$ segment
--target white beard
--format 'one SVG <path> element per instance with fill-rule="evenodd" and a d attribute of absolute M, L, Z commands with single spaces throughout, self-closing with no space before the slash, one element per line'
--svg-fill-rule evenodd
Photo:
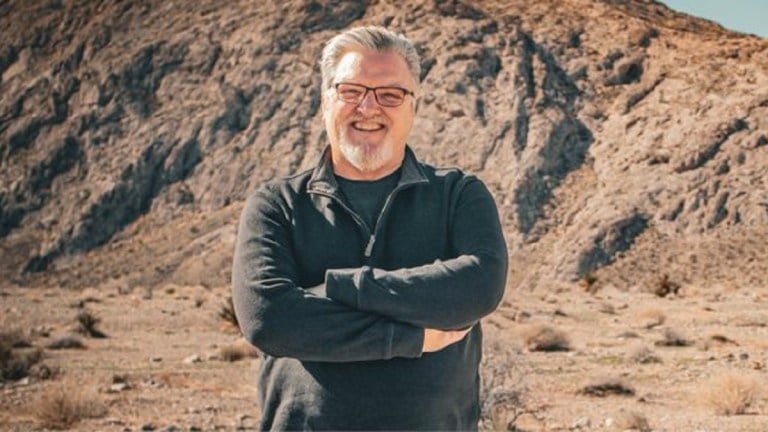
<path fill-rule="evenodd" d="M 362 172 L 368 172 L 375 171 L 383 167 L 392 157 L 392 146 L 385 143 L 375 146 L 370 146 L 366 144 L 362 144 L 354 145 L 342 139 L 339 146 L 341 152 L 348 161 L 356 168 Z"/>

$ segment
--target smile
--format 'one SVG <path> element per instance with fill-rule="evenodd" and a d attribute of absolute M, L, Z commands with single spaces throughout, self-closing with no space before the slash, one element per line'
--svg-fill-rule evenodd
<path fill-rule="evenodd" d="M 366 132 L 373 132 L 382 130 L 386 127 L 383 124 L 375 122 L 358 122 L 360 121 L 351 123 L 351 127 L 356 130 Z"/>

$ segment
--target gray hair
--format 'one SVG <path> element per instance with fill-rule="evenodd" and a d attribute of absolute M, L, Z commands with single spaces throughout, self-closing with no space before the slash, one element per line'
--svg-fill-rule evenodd
<path fill-rule="evenodd" d="M 365 48 L 379 52 L 391 51 L 401 55 L 405 60 L 416 83 L 420 81 L 421 66 L 419 56 L 412 42 L 403 35 L 378 26 L 368 26 L 349 29 L 331 38 L 324 47 L 320 61 L 323 89 L 329 88 L 336 73 L 336 69 L 342 56 L 354 48 Z"/>

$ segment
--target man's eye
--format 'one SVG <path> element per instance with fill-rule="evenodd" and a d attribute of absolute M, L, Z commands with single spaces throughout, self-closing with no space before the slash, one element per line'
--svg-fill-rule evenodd
<path fill-rule="evenodd" d="M 344 88 L 345 89 L 340 89 L 340 92 L 342 96 L 348 98 L 359 97 L 362 93 L 363 92 L 358 89 L 354 89 Z"/>
<path fill-rule="evenodd" d="M 379 90 L 379 96 L 383 101 L 390 102 L 397 102 L 403 99 L 403 92 L 396 90 Z"/>

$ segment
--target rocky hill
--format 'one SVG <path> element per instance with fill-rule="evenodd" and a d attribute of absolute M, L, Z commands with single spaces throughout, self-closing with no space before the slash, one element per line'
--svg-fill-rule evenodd
<path fill-rule="evenodd" d="M 728 31 L 713 23 L 683 15 L 651 0 L 363 1 L 218 2 L 171 2 L 128 0 L 0 1 L 0 236 L 0 281 L 5 284 L 85 287 L 153 285 L 161 283 L 213 286 L 227 285 L 236 222 L 245 196 L 261 182 L 312 167 L 325 143 L 320 112 L 318 55 L 324 42 L 341 28 L 374 23 L 399 30 L 416 42 L 423 58 L 418 120 L 409 142 L 419 156 L 434 164 L 459 166 L 482 177 L 496 196 L 510 246 L 511 266 L 510 288 L 550 289 L 582 279 L 630 290 L 647 290 L 664 274 L 685 288 L 706 290 L 709 285 L 764 287 L 768 268 L 768 40 Z"/>

